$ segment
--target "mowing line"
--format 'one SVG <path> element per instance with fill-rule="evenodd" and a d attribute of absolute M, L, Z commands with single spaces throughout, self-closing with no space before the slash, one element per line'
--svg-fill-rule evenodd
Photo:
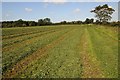
<path fill-rule="evenodd" d="M 8 39 L 16 37 L 23 36 L 27 35 L 34 34 L 42 32 L 44 32 L 44 30 L 40 30 L 42 31 L 38 31 L 28 32 L 29 33 L 25 32 L 21 34 L 12 34 L 8 36 L 3 36 L 2 40 L 3 39 Z M 45 31 L 49 31 L 48 29 Z M 53 30 L 54 29 L 52 29 L 49 30 Z"/>
<path fill-rule="evenodd" d="M 81 48 L 82 52 L 80 52 L 81 56 L 80 59 L 81 57 L 81 61 L 83 66 L 81 67 L 83 67 L 82 78 L 99 78 L 104 77 L 103 73 L 100 69 L 99 61 L 97 61 L 97 59 L 95 55 L 93 55 L 92 51 L 89 51 L 89 48 L 93 48 L 90 46 L 89 38 L 90 39 L 87 32 L 87 30 L 85 27 L 85 31 L 83 35 L 82 34 L 82 39 L 80 43 Z"/>
<path fill-rule="evenodd" d="M 17 46 L 20 47 L 24 47 L 23 44 L 27 44 L 26 45 L 33 43 L 33 39 L 31 40 L 27 40 L 27 42 L 25 43 L 19 43 L 20 45 L 15 44 L 17 45 L 12 47 L 15 47 L 17 48 Z M 61 32 L 62 31 L 55 32 L 57 31 L 53 32 L 49 35 L 54 35 L 56 32 L 56 34 Z M 46 39 L 50 36 L 46 36 L 46 37 L 43 38 Z M 16 56 L 19 56 L 21 54 L 16 54 Z M 15 65 L 13 64 L 15 63 L 11 64 L 11 66 Z M 68 31 L 69 30 L 65 31 L 64 33 Z M 42 38 L 41 36 L 40 40 Z M 37 37 L 36 41 L 38 39 Z M 35 41 L 35 38 L 34 39 Z M 22 44 L 22 45 L 21 46 L 21 44 Z M 7 51 L 8 51 L 8 50 L 7 49 Z M 9 53 L 10 53 L 10 52 L 9 51 Z M 31 55 L 31 54 L 30 53 L 30 55 Z M 28 55 L 27 54 L 27 56 L 28 56 Z M 20 60 L 19 59 L 19 61 L 20 61 Z"/>
<path fill-rule="evenodd" d="M 109 37 L 108 37 L 105 35 L 100 34 L 100 32 L 96 31 L 96 30 L 91 28 L 91 30 L 89 27 L 89 32 L 92 32 L 90 33 L 91 41 L 93 44 L 92 44 L 94 49 L 97 54 L 96 55 L 101 63 L 101 66 L 106 78 L 115 77 L 116 77 L 115 73 L 116 75 L 118 71 L 117 70 L 117 64 L 118 66 L 117 61 L 118 57 L 117 56 L 118 50 L 117 46 L 118 46 L 117 42 L 112 39 Z M 94 41 L 95 40 L 97 41 Z"/>
<path fill-rule="evenodd" d="M 45 52 L 45 56 L 41 56 L 43 57 L 37 60 L 34 60 L 29 66 L 28 64 L 28 68 L 21 72 L 22 73 L 17 75 L 14 77 L 19 77 L 20 75 L 20 78 L 22 74 L 26 75 L 26 74 L 30 76 L 28 77 L 34 77 L 32 76 L 36 77 L 47 78 L 49 77 L 54 78 L 63 77 L 59 75 L 59 71 L 63 71 L 59 69 L 62 68 L 65 64 L 66 66 L 66 58 L 68 61 L 68 57 L 69 56 L 71 59 L 70 59 L 69 58 L 70 63 L 72 63 L 70 60 L 72 60 L 74 57 L 73 55 L 75 54 L 71 54 L 72 56 L 71 58 L 69 55 L 69 54 L 67 54 L 67 51 L 65 54 L 63 50 L 61 53 L 61 50 L 66 48 L 68 47 L 59 46 L 62 45 L 66 45 L 67 41 L 68 42 L 67 46 L 69 47 L 69 45 L 70 47 L 69 40 L 74 42 L 73 38 L 74 39 L 79 37 L 78 36 L 76 37 L 75 38 L 76 32 L 80 31 L 77 29 L 78 30 L 74 30 L 74 32 L 68 33 L 70 34 L 66 36 L 64 40 L 61 41 L 63 42 L 61 42 L 53 48 L 49 50 L 49 53 L 48 50 L 46 54 Z M 75 74 L 75 73 L 70 70 L 72 74 L 76 75 Z M 75 68 L 77 67 L 74 66 L 75 69 L 79 69 L 79 67 Z M 55 52 L 60 49 L 59 53 Z M 78 61 L 74 62 L 74 63 L 78 63 Z M 37 67 L 37 71 L 35 68 L 35 67 Z M 33 72 L 31 76 L 31 71 Z M 78 55 L 77 58 L 75 58 L 75 61 L 78 57 Z M 37 66 L 34 64 L 38 64 Z M 75 66 L 79 66 L 78 64 Z M 33 69 L 32 67 L 33 65 L 34 67 Z M 68 69 L 67 65 L 66 68 L 67 69 Z M 23 77 L 27 77 L 29 76 L 25 76 Z M 78 70 L 75 71 L 79 72 Z M 34 75 L 34 72 L 36 73 Z M 70 74 L 69 72 L 68 76 Z M 35 75 L 36 74 L 38 75 L 35 76 Z M 70 43 L 72 44 L 71 41 Z M 66 55 L 67 55 L 68 55 L 67 57 Z M 35 71 L 33 70 L 35 69 Z M 68 66 L 68 63 L 67 64 Z M 44 74 L 46 75 L 43 75 Z"/>
<path fill-rule="evenodd" d="M 119 40 L 115 38 L 111 35 L 110 35 L 103 31 L 98 29 L 99 28 L 95 28 L 98 32 L 103 33 L 104 36 L 104 34 L 116 41 L 120 41 Z"/>
<path fill-rule="evenodd" d="M 41 32 L 34 34 L 32 36 L 29 33 L 28 36 L 30 36 L 30 37 L 25 38 L 22 36 L 23 38 L 21 38 L 21 36 L 18 37 L 12 38 L 13 40 L 12 40 L 13 42 L 7 42 L 7 44 L 3 44 L 3 48 L 10 45 L 9 45 L 16 44 L 16 43 L 22 42 L 29 39 L 29 40 L 36 37 L 42 36 L 49 33 L 55 32 L 59 30 L 48 30 L 48 31 Z M 15 38 L 19 38 L 16 40 Z M 25 36 L 26 36 L 26 35 Z M 19 39 L 20 38 L 20 39 Z"/>
<path fill-rule="evenodd" d="M 22 41 L 22 43 L 19 42 L 20 43 L 12 44 L 13 45 L 5 46 L 5 47 L 3 47 L 3 51 L 8 51 L 11 50 L 11 46 L 14 46 L 17 47 L 19 45 L 20 46 L 21 44 L 26 44 L 26 42 L 30 42 L 28 44 L 31 43 L 33 41 L 33 39 L 38 38 L 38 37 L 41 37 L 47 34 L 47 33 L 43 33 L 43 34 L 41 34 L 41 36 L 36 36 L 33 38 Z M 53 33 L 58 33 L 59 31 L 52 31 L 52 32 L 48 32 L 48 33 L 52 33 L 53 34 Z M 61 31 L 61 30 L 60 30 Z M 17 46 L 16 45 L 17 45 Z"/>
<path fill-rule="evenodd" d="M 52 48 L 56 45 L 60 43 L 68 34 L 74 30 L 76 29 L 73 29 L 69 31 L 64 34 L 56 40 L 47 45 L 41 49 L 41 48 L 36 51 L 36 52 L 32 54 L 27 57 L 24 58 L 24 60 L 22 60 L 15 65 L 14 65 L 12 69 L 7 72 L 3 74 L 3 78 L 11 78 L 15 76 L 16 75 L 18 75 L 16 74 L 23 70 L 24 67 L 24 70 L 27 66 L 29 64 L 33 61 L 39 59 L 42 55 L 43 57 L 43 53 L 45 53 L 48 49 Z"/>
<path fill-rule="evenodd" d="M 2 36 L 4 37 L 1 39 L 5 40 L 3 39 L 8 39 L 20 36 L 22 36 L 31 34 L 35 34 L 43 31 L 33 31 L 35 32 L 26 33 L 18 34 L 14 34 L 7 36 Z"/>

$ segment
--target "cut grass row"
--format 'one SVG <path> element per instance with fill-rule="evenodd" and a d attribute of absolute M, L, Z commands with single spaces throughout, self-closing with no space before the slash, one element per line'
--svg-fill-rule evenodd
<path fill-rule="evenodd" d="M 35 53 L 32 54 L 21 61 L 20 63 L 19 62 L 13 67 L 13 69 L 10 69 L 14 71 L 11 71 L 10 72 L 8 71 L 8 74 L 5 75 L 7 77 L 7 76 L 12 76 L 13 75 L 13 76 L 15 75 L 18 74 L 15 72 L 18 71 L 18 72 L 21 71 L 21 69 L 23 69 L 24 67 L 27 67 L 27 64 L 31 63 L 33 61 L 41 56 L 41 54 L 43 54 L 43 51 L 46 51 L 49 48 L 50 45 L 52 46 L 56 44 L 58 40 L 54 39 L 53 41 L 55 40 L 56 41 L 50 44 L 46 45 L 47 47 L 44 48 L 44 47 L 43 48 L 39 48 L 40 49 L 40 51 L 39 50 L 36 51 Z M 60 37 L 60 41 L 63 38 L 57 35 L 55 35 L 58 36 L 58 39 L 59 39 L 59 37 Z M 36 53 L 36 52 L 39 52 L 39 53 Z M 17 70 L 17 69 L 20 69 L 20 70 Z M 61 34 L 62 37 L 63 35 Z M 68 31 L 67 31 L 68 32 Z M 52 36 L 53 37 L 53 36 Z M 47 48 L 48 47 L 48 48 Z M 42 51 L 42 52 L 41 51 Z M 15 73 L 15 74 L 14 74 Z"/>
<path fill-rule="evenodd" d="M 16 28 L 4 28 L 2 29 L 3 33 L 2 31 L 3 40 L 4 39 L 15 37 L 24 35 L 31 34 L 39 32 L 46 31 L 54 28 L 52 27 L 47 28 L 45 27 L 18 27 Z"/>
<path fill-rule="evenodd" d="M 82 64 L 82 74 L 81 78 L 104 78 L 105 77 L 103 71 L 102 73 L 100 63 L 97 59 L 96 54 L 94 51 L 92 46 L 90 37 L 88 32 L 87 27 L 84 29 L 84 34 L 82 36 L 81 40 L 79 44 L 79 49 L 81 50 L 80 53 L 81 56 L 80 57 Z"/>
<path fill-rule="evenodd" d="M 83 77 L 86 78 L 90 77 L 95 78 L 97 77 L 114 78 L 118 77 L 118 73 L 117 68 L 118 64 L 118 42 L 114 40 L 117 40 L 117 32 L 112 31 L 112 28 L 108 28 L 102 27 L 98 28 L 98 26 L 94 25 L 82 25 L 76 26 L 78 25 L 71 25 L 73 26 L 66 25 L 59 28 L 54 27 L 53 26 L 50 30 L 51 32 L 53 28 L 53 32 L 48 33 L 50 31 L 45 29 L 45 31 L 43 32 L 27 35 L 11 38 L 10 39 L 12 40 L 22 38 L 22 39 L 26 38 L 26 40 L 15 43 L 14 44 L 3 47 L 3 68 L 7 67 L 6 71 L 3 72 L 3 77 L 8 77 L 8 78 L 12 77 L 17 78 L 79 78 Z M 37 35 L 45 32 L 46 34 L 39 36 Z M 32 37 L 28 40 L 27 37 Z M 48 27 L 46 26 L 46 28 L 50 28 Z M 54 29 L 54 28 L 55 28 L 55 32 Z"/>
<path fill-rule="evenodd" d="M 89 27 L 88 31 L 89 29 L 89 34 L 91 38 L 92 45 L 97 57 L 100 62 L 103 69 L 103 72 L 107 75 L 104 75 L 108 78 L 114 78 L 118 76 L 117 73 L 118 75 L 118 67 L 117 69 L 118 63 L 118 42 L 114 41 L 114 39 L 113 39 L 108 36 L 106 36 L 106 35 L 99 32 L 95 29 Z"/>
<path fill-rule="evenodd" d="M 15 77 L 21 77 L 25 78 L 26 77 L 30 78 L 30 77 L 34 78 L 36 77 L 47 78 L 51 77 L 53 78 L 57 78 L 62 77 L 60 78 L 70 77 L 72 78 L 77 77 L 101 77 L 99 76 L 104 77 L 110 78 L 113 77 L 117 77 L 117 71 L 111 72 L 112 70 L 112 68 L 116 68 L 117 70 L 117 65 L 111 64 L 112 63 L 108 63 L 107 68 L 108 68 L 107 70 L 105 66 L 103 66 L 105 62 L 105 59 L 107 59 L 107 55 L 112 56 L 114 55 L 112 55 L 106 54 L 106 56 L 104 55 L 101 56 L 102 53 L 107 51 L 105 50 L 100 50 L 103 52 L 98 53 L 98 51 L 104 46 L 108 46 L 105 44 L 103 45 L 98 48 L 97 51 L 93 48 L 98 46 L 96 43 L 96 41 L 99 41 L 95 39 L 98 39 L 98 34 L 96 33 L 99 33 L 100 38 L 101 36 L 105 36 L 99 40 L 101 41 L 101 39 L 105 42 L 107 42 L 103 39 L 107 36 L 102 34 L 101 33 L 97 32 L 95 28 L 94 28 L 89 29 L 88 27 L 89 36 L 91 37 L 91 35 L 95 37 L 92 39 L 87 37 L 88 41 L 90 44 L 88 45 L 90 49 L 88 49 L 89 55 L 92 58 L 89 60 L 93 60 L 90 64 L 91 66 L 91 71 L 92 69 L 94 74 L 93 76 L 82 76 L 82 73 L 85 72 L 83 69 L 86 67 L 86 68 L 90 68 L 82 65 L 84 64 L 81 62 L 81 58 L 82 54 L 78 52 L 82 52 L 80 47 L 77 51 L 77 48 L 74 46 L 76 46 L 82 38 L 81 37 L 82 33 L 84 30 L 84 28 L 77 28 L 78 30 L 67 36 L 66 36 L 67 38 L 62 41 L 58 46 L 56 46 L 51 50 L 48 49 L 47 51 L 48 53 L 46 56 L 42 57 L 38 60 L 32 62 L 28 67 L 23 70 L 24 71 L 20 73 Z M 96 64 L 96 68 L 97 69 L 98 68 L 101 73 L 97 73 L 99 71 L 95 72 L 94 70 L 95 68 L 92 68 L 93 67 L 95 67 Z M 113 56 L 113 60 L 115 64 L 117 63 L 117 62 Z M 112 41 L 110 37 L 106 37 L 111 41 Z M 103 56 L 105 57 L 101 59 L 100 57 L 104 57 Z M 110 66 L 114 66 L 115 67 L 108 67 Z M 113 51 L 110 54 L 115 52 Z M 115 49 L 109 48 L 113 50 Z M 89 72 L 86 71 L 88 74 Z M 107 73 L 112 72 L 109 74 Z M 91 29 L 92 29 L 92 33 L 91 30 Z M 118 46 L 113 46 L 116 47 Z M 110 44 L 109 46 L 111 46 Z M 87 52 L 86 54 L 88 54 Z M 96 76 L 95 75 L 96 74 Z"/>
<path fill-rule="evenodd" d="M 97 26 L 95 29 L 100 33 L 104 33 L 102 34 L 112 38 L 113 39 L 117 41 L 118 41 L 118 30 L 117 26 L 115 31 L 114 29 L 110 27 L 104 26 L 100 27 L 102 26 Z"/>
<path fill-rule="evenodd" d="M 30 39 L 29 39 L 26 41 L 12 45 L 11 45 L 5 49 L 3 49 L 3 69 L 6 70 L 7 70 L 7 68 L 11 66 L 12 65 L 13 65 L 18 62 L 18 61 L 22 59 L 28 55 L 29 55 L 35 51 L 39 48 L 41 48 L 52 41 L 53 40 L 60 36 L 66 32 L 69 31 L 65 29 L 65 30 L 54 32 L 47 34 L 43 36 L 38 37 Z"/>
<path fill-rule="evenodd" d="M 24 27 L 10 28 L 2 28 L 2 39 L 8 39 L 16 37 L 21 36 L 32 34 L 35 34 L 40 32 L 44 32 L 45 31 L 55 29 L 53 30 L 57 29 L 66 28 L 63 26 L 40 26 L 36 27 Z"/>
<path fill-rule="evenodd" d="M 81 69 L 80 54 L 77 52 L 76 45 L 77 44 L 79 43 L 80 37 L 82 33 L 82 27 L 80 31 L 80 29 L 74 30 L 76 31 L 71 31 L 70 33 L 66 35 L 65 39 L 57 45 L 52 49 L 47 49 L 47 55 L 44 56 L 39 59 L 34 61 L 29 65 L 28 66 L 25 70 L 16 76 L 17 77 L 27 77 L 31 78 L 30 77 L 34 78 L 36 77 L 47 78 L 51 77 L 53 78 L 57 78 L 61 77 L 62 78 L 69 77 L 73 78 L 76 77 L 80 77 L 81 75 Z"/>
<path fill-rule="evenodd" d="M 3 42 L 2 46 L 5 47 L 16 43 L 24 41 L 30 39 L 41 36 L 47 34 L 61 30 L 59 29 L 60 30 L 55 29 L 57 30 L 53 29 L 52 30 L 42 31 L 41 33 L 41 31 L 35 34 L 27 34 L 29 35 L 19 36 L 14 38 L 8 39 L 3 40 Z"/>

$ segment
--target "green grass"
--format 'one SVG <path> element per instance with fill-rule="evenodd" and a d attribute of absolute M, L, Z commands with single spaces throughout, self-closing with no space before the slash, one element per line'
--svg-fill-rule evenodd
<path fill-rule="evenodd" d="M 115 28 L 106 26 L 94 25 L 60 25 L 62 26 L 56 25 L 58 26 L 48 26 L 42 27 L 44 26 L 38 27 L 31 27 L 23 28 L 25 27 L 13 28 L 3 28 L 3 46 L 2 50 L 3 50 L 2 56 L 3 76 L 3 77 L 32 78 L 78 78 L 87 77 L 85 78 L 91 77 L 95 78 L 98 77 L 102 77 L 97 75 L 94 71 L 93 67 L 97 68 L 95 69 L 100 69 L 100 71 L 105 78 L 117 78 L 118 76 L 118 31 L 117 33 L 118 28 L 117 27 Z M 27 58 L 37 55 L 39 56 L 34 57 L 31 60 L 27 65 L 23 64 L 21 69 L 15 73 L 11 74 L 12 72 L 17 70 L 17 66 L 14 66 L 20 64 L 25 61 L 26 61 Z M 87 69 L 83 62 L 84 58 L 83 58 L 87 53 L 88 57 L 86 55 L 86 62 L 87 60 L 91 61 L 87 64 L 92 66 Z M 91 76 L 91 74 L 85 70 L 92 70 L 96 76 Z M 83 73 L 88 73 L 88 76 L 84 76 L 86 75 Z M 86 47 L 83 46 L 86 44 Z M 85 54 L 81 54 L 84 52 Z"/>
<path fill-rule="evenodd" d="M 56 33 L 57 35 L 54 35 L 55 33 L 49 33 L 44 36 L 40 36 L 35 38 L 29 39 L 26 41 L 19 43 L 14 44 L 9 46 L 3 47 L 3 51 L 5 47 L 5 50 L 8 50 L 2 53 L 4 54 L 1 56 L 5 57 L 3 59 L 3 69 L 5 66 L 5 69 L 13 64 L 17 63 L 17 62 L 25 57 L 30 54 L 37 50 L 37 48 L 41 48 L 52 41 L 54 39 L 55 39 L 61 35 L 66 32 L 66 29 L 62 31 L 60 31 Z"/>
<path fill-rule="evenodd" d="M 99 61 L 101 62 L 101 65 L 106 76 L 106 77 L 110 78 L 108 77 L 112 77 L 114 78 L 118 76 L 119 75 L 115 75 L 118 74 L 118 46 L 117 48 L 118 44 L 118 41 L 117 41 L 106 35 L 96 31 L 95 29 L 89 28 L 88 31 L 89 29 L 89 34 L 90 34 L 93 47 L 93 48 L 95 51 Z"/>

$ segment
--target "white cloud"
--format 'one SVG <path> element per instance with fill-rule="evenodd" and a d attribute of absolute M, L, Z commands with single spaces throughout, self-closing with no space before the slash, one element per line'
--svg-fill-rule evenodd
<path fill-rule="evenodd" d="M 30 8 L 25 8 L 25 11 L 30 12 L 33 10 Z"/>
<path fill-rule="evenodd" d="M 56 4 L 63 4 L 68 1 L 64 0 L 44 0 L 44 2 L 50 2 Z"/>
<path fill-rule="evenodd" d="M 80 9 L 78 8 L 77 8 L 72 12 L 76 13 L 80 13 Z"/>

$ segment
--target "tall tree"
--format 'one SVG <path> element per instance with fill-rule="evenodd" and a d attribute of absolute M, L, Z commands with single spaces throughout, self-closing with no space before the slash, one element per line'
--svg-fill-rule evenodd
<path fill-rule="evenodd" d="M 40 19 L 38 20 L 38 24 L 39 26 L 52 24 L 51 20 L 49 19 L 51 18 L 46 18 L 44 19 Z"/>
<path fill-rule="evenodd" d="M 39 19 L 38 22 L 39 27 L 40 26 L 44 24 L 44 20 L 43 19 Z"/>
<path fill-rule="evenodd" d="M 110 20 L 111 20 L 112 17 L 111 16 L 115 10 L 111 7 L 106 4 L 104 5 L 100 6 L 102 5 L 100 5 L 94 8 L 96 9 L 90 11 L 93 12 L 97 15 L 94 16 L 101 22 L 106 22 Z"/>
<path fill-rule="evenodd" d="M 45 18 L 44 21 L 45 24 L 51 24 L 51 22 L 50 18 Z"/>
<path fill-rule="evenodd" d="M 94 19 L 90 19 L 86 18 L 85 22 L 83 23 L 90 24 L 94 22 Z"/>

